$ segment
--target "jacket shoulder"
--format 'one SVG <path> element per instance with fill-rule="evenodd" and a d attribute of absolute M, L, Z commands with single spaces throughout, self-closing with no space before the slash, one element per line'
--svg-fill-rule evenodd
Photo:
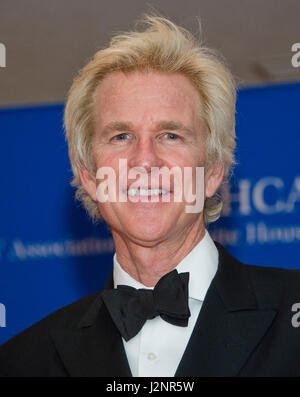
<path fill-rule="evenodd" d="M 278 306 L 284 301 L 293 302 L 300 302 L 300 269 L 289 269 L 282 267 L 278 267 L 266 266 L 262 263 L 261 265 L 253 265 L 243 263 L 230 254 L 221 244 L 215 242 L 218 249 L 221 260 L 227 264 L 230 263 L 229 271 L 237 275 L 242 279 L 246 280 L 245 285 L 250 283 L 251 287 L 255 294 L 260 307 L 269 307 L 275 304 Z"/>
<path fill-rule="evenodd" d="M 263 300 L 266 302 L 272 301 L 272 298 L 277 297 L 276 302 L 277 300 L 278 307 L 284 305 L 284 307 L 291 307 L 296 302 L 300 302 L 300 269 L 291 269 L 276 267 L 269 267 L 249 265 L 244 265 L 251 279 L 253 287 L 257 292 L 261 302 Z"/>
<path fill-rule="evenodd" d="M 54 344 L 50 335 L 50 330 L 54 328 L 74 328 L 99 294 L 99 291 L 80 299 L 52 313 L 10 339 L 0 347 L 0 376 L 28 376 L 32 373 L 42 376 L 46 374 L 50 376 L 60 376 L 65 371 L 56 352 Z"/>

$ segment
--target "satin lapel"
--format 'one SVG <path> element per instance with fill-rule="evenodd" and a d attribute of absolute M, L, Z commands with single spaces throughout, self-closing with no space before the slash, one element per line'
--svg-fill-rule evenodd
<path fill-rule="evenodd" d="M 102 300 L 101 291 L 91 306 L 76 328 L 68 330 L 66 329 L 55 329 L 51 330 L 51 334 L 58 352 L 62 360 L 69 375 L 75 377 L 125 377 L 132 376 L 129 366 L 121 337 L 112 320 Z"/>
<path fill-rule="evenodd" d="M 274 320 L 277 311 L 272 308 L 258 309 L 256 298 L 249 279 L 249 275 L 245 270 L 245 266 L 229 255 L 221 246 L 217 245 L 219 252 L 219 265 L 218 270 L 207 292 L 196 324 L 185 352 L 177 370 L 175 376 L 236 376 L 239 372 Z"/>

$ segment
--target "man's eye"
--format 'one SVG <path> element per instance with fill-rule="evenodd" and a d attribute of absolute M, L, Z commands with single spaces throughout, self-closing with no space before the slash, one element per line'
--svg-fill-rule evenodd
<path fill-rule="evenodd" d="M 166 133 L 165 136 L 166 136 L 168 140 L 176 140 L 180 138 L 177 134 L 171 133 Z"/>
<path fill-rule="evenodd" d="M 129 138 L 129 134 L 125 133 L 120 133 L 122 134 L 119 134 L 113 137 L 112 140 L 115 140 L 120 141 L 125 140 Z"/>

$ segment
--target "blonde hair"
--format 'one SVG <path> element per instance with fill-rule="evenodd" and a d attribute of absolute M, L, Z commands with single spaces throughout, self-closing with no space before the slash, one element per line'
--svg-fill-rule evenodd
<path fill-rule="evenodd" d="M 206 136 L 206 168 L 216 163 L 224 163 L 225 167 L 224 181 L 228 176 L 234 162 L 235 134 L 235 109 L 236 93 L 234 81 L 230 72 L 214 51 L 201 45 L 190 32 L 178 26 L 165 18 L 154 16 L 146 16 L 143 21 L 146 25 L 146 29 L 142 31 L 134 31 L 113 37 L 108 47 L 97 52 L 89 63 L 83 68 L 75 79 L 70 89 L 65 109 L 65 129 L 69 147 L 69 154 L 74 176 L 71 184 L 77 188 L 76 198 L 81 201 L 93 220 L 101 218 L 97 203 L 91 199 L 81 184 L 78 169 L 84 168 L 95 174 L 92 152 L 94 122 L 94 101 L 96 89 L 105 76 L 114 71 L 138 71 L 153 70 L 170 73 L 179 72 L 186 76 L 193 83 L 199 94 L 202 107 L 200 116 L 204 124 Z M 222 207 L 222 201 L 219 195 L 215 194 L 212 198 L 206 198 L 204 208 L 204 220 L 206 224 L 213 222 L 219 218 Z"/>

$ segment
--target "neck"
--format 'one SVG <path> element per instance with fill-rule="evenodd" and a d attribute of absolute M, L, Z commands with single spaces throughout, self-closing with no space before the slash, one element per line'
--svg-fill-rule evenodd
<path fill-rule="evenodd" d="M 172 237 L 174 238 L 154 242 L 150 245 L 145 246 L 140 242 L 133 241 L 112 230 L 116 251 L 118 261 L 124 271 L 137 281 L 148 287 L 153 287 L 163 275 L 173 270 L 190 251 L 201 241 L 205 234 L 204 224 L 198 223 L 190 226 L 188 230 L 184 230 L 178 235 Z"/>

